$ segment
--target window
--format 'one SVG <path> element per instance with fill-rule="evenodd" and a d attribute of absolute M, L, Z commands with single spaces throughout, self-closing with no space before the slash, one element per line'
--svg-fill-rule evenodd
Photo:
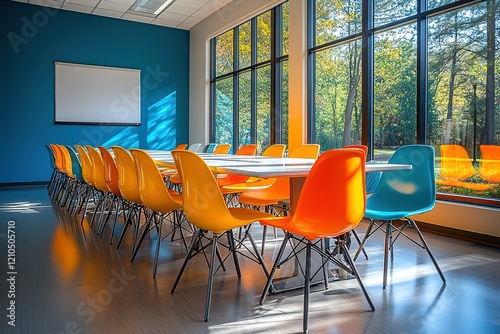
<path fill-rule="evenodd" d="M 360 142 L 369 145 L 371 159 L 386 161 L 399 146 L 421 142 L 433 146 L 436 151 L 436 175 L 439 197 L 498 206 L 500 202 L 500 162 L 496 173 L 485 174 L 482 145 L 500 146 L 500 104 L 495 102 L 500 98 L 500 90 L 497 81 L 500 66 L 498 29 L 499 17 L 499 2 L 492 0 L 470 2 L 447 0 L 309 0 L 309 131 L 309 141 L 319 143 L 323 150 Z M 454 176 L 446 167 L 442 145 L 457 145 L 463 148 L 470 173 Z"/>
<path fill-rule="evenodd" d="M 288 3 L 286 2 L 251 19 L 211 40 L 211 85 L 210 140 L 219 143 L 231 143 L 234 151 L 243 145 L 257 142 L 260 152 L 273 143 L 287 142 L 288 134 Z"/>

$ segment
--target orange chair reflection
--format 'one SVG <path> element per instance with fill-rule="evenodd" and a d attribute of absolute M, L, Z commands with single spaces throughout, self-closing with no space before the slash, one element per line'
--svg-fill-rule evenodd
<path fill-rule="evenodd" d="M 479 172 L 482 179 L 489 182 L 496 183 L 500 183 L 500 145 L 480 145 L 481 158 L 479 168 Z"/>

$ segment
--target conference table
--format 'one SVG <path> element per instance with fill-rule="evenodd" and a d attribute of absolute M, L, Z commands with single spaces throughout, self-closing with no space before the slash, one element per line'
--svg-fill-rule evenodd
<path fill-rule="evenodd" d="M 293 213 L 301 191 L 306 178 L 316 159 L 294 158 L 281 158 L 261 156 L 252 156 L 221 154 L 197 153 L 215 173 L 224 174 L 238 174 L 252 177 L 261 178 L 290 177 L 290 209 Z M 305 259 L 305 254 L 300 256 L 294 262 L 291 268 L 284 266 L 280 270 L 284 275 L 279 278 L 279 272 L 273 283 L 276 292 L 286 291 L 303 287 L 304 283 L 303 276 L 300 271 L 304 267 Z M 396 171 L 403 172 L 413 169 L 411 164 L 395 164 L 368 162 L 365 166 L 366 173 L 373 172 L 392 172 Z M 157 162 L 158 166 L 169 168 L 175 168 L 175 164 L 169 151 L 147 150 L 148 154 Z M 320 256 L 312 257 L 311 268 L 312 272 L 317 272 L 317 269 L 321 267 L 322 263 Z M 312 279 L 311 284 L 317 284 L 323 282 L 323 275 L 315 275 L 319 277 Z M 339 277 L 328 271 L 330 278 L 338 279 Z"/>

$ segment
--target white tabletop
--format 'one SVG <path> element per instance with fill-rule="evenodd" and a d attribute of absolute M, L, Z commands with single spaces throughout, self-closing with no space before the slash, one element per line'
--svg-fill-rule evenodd
<path fill-rule="evenodd" d="M 232 155 L 199 153 L 199 156 L 212 168 L 221 173 L 228 174 L 238 174 L 257 177 L 279 177 L 283 176 L 290 177 L 306 177 L 315 161 L 315 159 L 296 158 L 282 158 L 259 156 Z M 412 165 L 378 163 L 366 163 L 366 172 L 380 172 L 397 170 L 412 169 Z M 171 166 L 175 166 L 172 156 L 169 151 L 146 150 L 158 163 Z"/>

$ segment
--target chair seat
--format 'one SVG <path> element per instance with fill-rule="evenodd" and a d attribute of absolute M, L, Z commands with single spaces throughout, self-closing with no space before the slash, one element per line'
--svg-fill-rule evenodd
<path fill-rule="evenodd" d="M 429 211 L 429 208 L 417 210 L 409 211 L 394 211 L 389 209 L 386 211 L 380 209 L 376 210 L 367 208 L 364 217 L 367 218 L 377 220 L 396 220 L 415 215 L 424 213 Z"/>
<path fill-rule="evenodd" d="M 240 226 L 244 226 L 254 222 L 259 221 L 263 222 L 269 220 L 275 220 L 280 218 L 265 212 L 245 208 L 237 207 L 231 207 L 227 209 L 234 217 L 242 222 Z"/>

